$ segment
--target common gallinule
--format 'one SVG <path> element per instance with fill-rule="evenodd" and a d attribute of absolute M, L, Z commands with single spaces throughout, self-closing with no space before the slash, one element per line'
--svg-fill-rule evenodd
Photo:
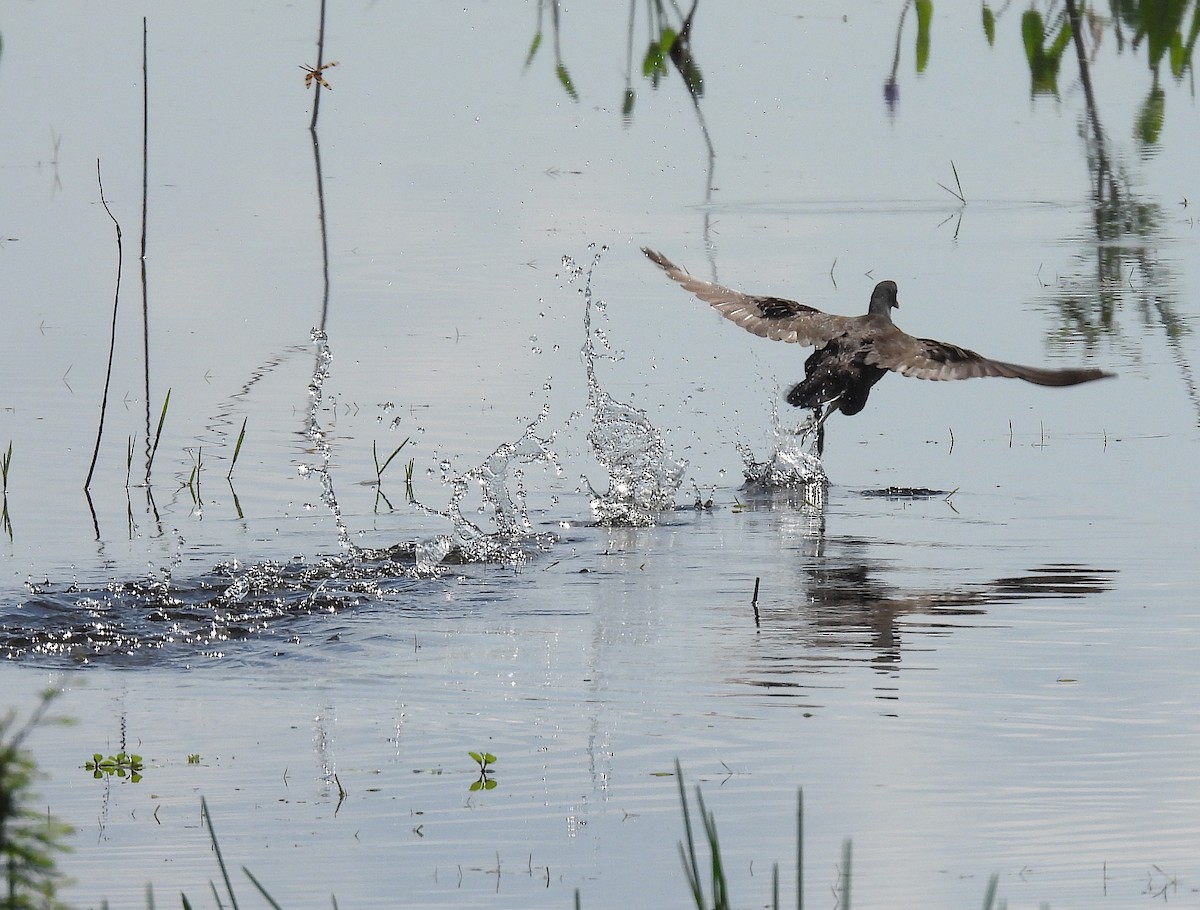
<path fill-rule="evenodd" d="M 899 306 L 895 281 L 880 281 L 873 290 L 867 314 L 852 317 L 829 314 L 791 300 L 747 294 L 691 276 L 658 252 L 642 247 L 642 252 L 671 278 L 727 318 L 758 336 L 817 348 L 805 361 L 805 378 L 786 394 L 788 404 L 813 410 L 819 417 L 817 424 L 817 453 L 823 452 L 823 423 L 835 410 L 851 416 L 864 409 L 872 386 L 889 371 L 920 379 L 953 380 L 981 377 L 1017 378 L 1043 386 L 1070 386 L 1114 375 L 1094 368 L 1042 369 L 993 360 L 962 347 L 909 335 L 893 324 L 890 309 Z"/>

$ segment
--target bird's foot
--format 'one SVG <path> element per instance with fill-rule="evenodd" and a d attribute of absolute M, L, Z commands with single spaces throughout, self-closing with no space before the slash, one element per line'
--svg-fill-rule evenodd
<path fill-rule="evenodd" d="M 823 449 L 823 421 L 820 410 L 812 410 L 807 418 L 795 428 L 794 433 L 802 441 L 811 440 L 809 447 L 810 451 L 819 457 Z"/>

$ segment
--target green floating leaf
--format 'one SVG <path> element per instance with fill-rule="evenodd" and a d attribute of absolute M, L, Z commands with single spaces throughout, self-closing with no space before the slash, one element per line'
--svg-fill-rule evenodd
<path fill-rule="evenodd" d="M 469 751 L 468 754 L 473 760 L 480 764 L 484 763 L 483 762 L 483 756 L 479 752 Z"/>
<path fill-rule="evenodd" d="M 916 5 L 917 12 L 916 69 L 917 73 L 925 72 L 928 62 L 930 47 L 930 30 L 933 7 L 932 0 L 917 0 Z"/>
<path fill-rule="evenodd" d="M 988 5 L 984 4 L 982 8 L 982 22 L 985 35 L 988 42 L 989 46 L 994 46 L 995 36 L 995 17 L 994 13 Z"/>
<path fill-rule="evenodd" d="M 496 762 L 497 760 L 496 756 L 490 753 L 484 753 L 484 763 L 490 764 Z"/>

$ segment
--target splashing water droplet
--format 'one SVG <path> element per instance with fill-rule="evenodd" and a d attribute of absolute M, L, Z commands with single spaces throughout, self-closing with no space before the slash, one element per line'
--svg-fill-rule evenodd
<path fill-rule="evenodd" d="M 674 508 L 674 495 L 684 479 L 687 462 L 676 458 L 669 452 L 664 438 L 644 411 L 628 403 L 617 401 L 602 388 L 596 375 L 597 343 L 607 351 L 611 349 L 605 329 L 592 326 L 593 313 L 603 314 L 604 302 L 593 297 L 591 280 L 603 249 L 594 255 L 582 292 L 584 299 L 584 343 L 582 354 L 586 367 L 592 423 L 588 436 L 594 455 L 608 473 L 608 490 L 599 493 L 585 477 L 583 483 L 589 493 L 593 514 L 599 524 L 614 526 L 653 526 L 662 512 Z M 620 357 L 609 352 L 605 356 L 612 361 Z"/>
<path fill-rule="evenodd" d="M 439 535 L 450 541 L 451 548 L 433 559 L 441 549 L 441 544 L 424 552 L 423 558 L 430 565 L 435 565 L 454 551 L 463 562 L 497 562 L 510 565 L 524 564 L 529 558 L 529 549 L 545 548 L 553 542 L 553 536 L 535 534 L 526 508 L 522 464 L 545 463 L 561 474 L 558 458 L 548 442 L 535 432 L 550 412 L 548 403 L 515 442 L 502 444 L 478 466 L 460 474 L 453 473 L 451 462 L 444 460 L 440 463 L 444 482 L 452 488 L 450 502 L 444 510 L 437 510 L 416 501 L 412 504 L 419 510 L 448 520 L 454 527 L 452 535 Z M 479 488 L 483 500 L 476 512 L 493 516 L 495 532 L 487 533 L 463 514 L 464 501 L 471 487 Z"/>
<path fill-rule="evenodd" d="M 772 438 L 770 451 L 764 460 L 758 461 L 749 447 L 739 442 L 737 446 L 743 457 L 743 471 L 747 488 L 765 491 L 785 489 L 804 489 L 806 501 L 819 508 L 823 505 L 828 485 L 828 479 L 820 459 L 810 447 L 815 446 L 817 417 L 814 413 L 798 426 L 785 426 L 780 423 L 777 408 L 772 408 Z"/>

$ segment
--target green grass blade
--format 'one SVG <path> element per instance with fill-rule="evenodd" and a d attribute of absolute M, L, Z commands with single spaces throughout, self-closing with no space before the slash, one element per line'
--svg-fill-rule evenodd
<path fill-rule="evenodd" d="M 698 910 L 705 910 L 702 888 L 700 882 L 698 863 L 696 856 L 694 838 L 691 824 L 689 807 L 681 768 L 678 759 L 675 759 L 675 769 L 684 819 L 687 844 L 686 850 L 683 843 L 678 843 L 685 873 Z"/>
<path fill-rule="evenodd" d="M 231 905 L 235 910 L 239 909 L 232 887 L 229 875 L 221 853 L 212 823 L 210 814 L 207 808 L 206 800 L 202 797 L 201 801 L 202 819 L 208 828 L 212 845 L 229 895 Z M 214 897 L 216 895 L 214 886 Z"/>
<path fill-rule="evenodd" d="M 382 467 L 379 467 L 377 456 L 376 459 L 376 463 L 377 475 L 381 475 L 385 471 L 392 461 L 399 453 L 411 440 L 411 438 L 406 438 L 391 454 L 385 461 Z"/>
<path fill-rule="evenodd" d="M 265 888 L 249 870 L 244 865 L 241 870 L 250 880 L 264 898 L 274 910 L 282 910 L 281 906 L 274 899 Z"/>
<path fill-rule="evenodd" d="M 803 789 L 799 788 L 798 793 L 797 816 L 797 851 L 796 855 L 797 871 L 797 910 L 803 910 L 803 895 L 804 891 L 803 870 L 803 835 L 804 831 L 803 818 Z"/>
<path fill-rule="evenodd" d="M 245 436 L 247 421 L 248 418 L 244 418 L 242 426 L 239 435 L 235 444 L 235 448 L 233 453 L 229 470 L 227 474 L 227 479 L 231 477 L 235 466 L 238 459 Z"/>
<path fill-rule="evenodd" d="M 711 873 L 714 910 L 731 910 L 730 900 L 727 881 L 723 867 L 714 815 L 706 809 L 701 789 L 697 785 L 696 792 L 700 814 L 704 824 L 706 837 L 709 843 L 711 858 Z"/>
<path fill-rule="evenodd" d="M 992 910 L 998 885 L 998 874 L 993 873 L 990 878 L 985 894 L 983 906 L 984 910 Z"/>
<path fill-rule="evenodd" d="M 850 910 L 851 904 L 851 878 L 852 840 L 848 838 L 843 842 L 842 859 L 842 893 L 839 905 L 840 910 Z"/>
<path fill-rule="evenodd" d="M 171 389 L 169 388 L 164 400 L 153 442 L 147 462 L 147 476 L 149 474 L 159 443 L 164 425 L 171 395 Z"/>

